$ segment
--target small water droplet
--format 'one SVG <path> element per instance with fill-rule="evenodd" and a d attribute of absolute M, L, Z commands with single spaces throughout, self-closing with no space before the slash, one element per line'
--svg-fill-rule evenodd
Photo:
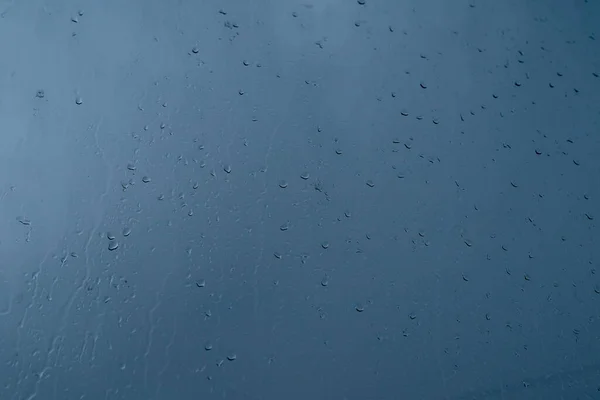
<path fill-rule="evenodd" d="M 279 259 L 283 258 L 282 257 L 281 253 L 277 252 L 274 252 L 273 254 L 275 258 Z"/>
<path fill-rule="evenodd" d="M 196 54 L 200 51 L 199 50 L 198 46 L 194 46 L 192 49 L 192 53 Z"/>
<path fill-rule="evenodd" d="M 360 5 L 365 5 L 366 1 L 367 0 L 357 0 L 357 3 Z"/>
<path fill-rule="evenodd" d="M 81 105 L 83 103 L 83 99 L 82 98 L 78 96 L 77 98 L 76 96 L 75 102 L 77 105 Z"/>
<path fill-rule="evenodd" d="M 209 351 L 213 349 L 213 346 L 211 342 L 206 342 L 204 347 L 206 351 Z"/>
<path fill-rule="evenodd" d="M 122 235 L 126 237 L 130 235 L 131 233 L 131 228 L 127 227 L 124 227 L 122 231 Z"/>
<path fill-rule="evenodd" d="M 22 224 L 27 226 L 31 225 L 31 221 L 27 218 L 23 216 L 17 216 L 16 219 L 18 222 Z"/>
<path fill-rule="evenodd" d="M 44 90 L 37 90 L 36 95 L 37 98 L 41 98 L 40 99 L 45 97 L 45 93 Z"/>
<path fill-rule="evenodd" d="M 321 281 L 321 284 L 323 287 L 327 287 L 329 283 L 329 278 L 327 275 L 323 277 Z"/>
<path fill-rule="evenodd" d="M 325 241 L 321 243 L 321 247 L 324 249 L 328 249 L 329 247 L 329 242 L 327 241 Z"/>
<path fill-rule="evenodd" d="M 200 288 L 202 288 L 206 286 L 206 283 L 204 279 L 200 279 L 196 281 L 196 286 Z"/>
<path fill-rule="evenodd" d="M 355 307 L 355 310 L 360 313 L 361 312 L 365 311 L 363 310 L 365 309 L 363 304 L 361 303 L 357 303 Z"/>
<path fill-rule="evenodd" d="M 110 232 L 107 232 L 106 235 L 107 239 L 110 240 L 114 240 L 116 238 L 114 234 Z"/>
<path fill-rule="evenodd" d="M 290 225 L 289 221 L 287 221 L 281 225 L 280 228 L 281 231 L 286 231 L 288 230 Z"/>
<path fill-rule="evenodd" d="M 119 243 L 115 240 L 111 240 L 108 245 L 108 249 L 109 251 L 113 251 L 117 249 L 119 247 Z"/>
<path fill-rule="evenodd" d="M 224 166 L 223 169 L 225 172 L 229 174 L 230 172 L 231 174 L 231 166 L 227 164 L 227 165 Z"/>
<path fill-rule="evenodd" d="M 234 353 L 233 353 L 229 355 L 228 354 L 227 359 L 230 361 L 235 361 L 237 359 L 237 355 Z"/>
<path fill-rule="evenodd" d="M 288 187 L 288 185 L 287 181 L 283 180 L 280 180 L 278 186 L 279 184 L 279 187 L 284 189 Z"/>
<path fill-rule="evenodd" d="M 135 171 L 136 169 L 136 168 L 135 164 L 131 163 L 128 163 L 127 165 L 127 169 L 131 171 Z"/>
<path fill-rule="evenodd" d="M 147 176 L 143 176 L 145 177 L 142 177 L 142 181 L 143 183 L 147 183 L 151 182 L 151 178 Z"/>
<path fill-rule="evenodd" d="M 374 182 L 371 180 L 367 180 L 366 183 L 367 186 L 371 187 L 371 188 L 375 186 Z"/>
<path fill-rule="evenodd" d="M 308 180 L 310 176 L 311 175 L 307 172 L 303 172 L 300 176 L 303 180 Z"/>

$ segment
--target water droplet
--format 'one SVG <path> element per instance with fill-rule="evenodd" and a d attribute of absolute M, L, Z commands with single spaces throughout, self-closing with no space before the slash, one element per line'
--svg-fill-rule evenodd
<path fill-rule="evenodd" d="M 22 224 L 27 226 L 31 225 L 31 221 L 27 218 L 22 216 L 17 216 L 16 219 L 18 222 Z"/>
<path fill-rule="evenodd" d="M 288 185 L 287 181 L 283 180 L 280 180 L 278 186 L 279 184 L 279 187 L 284 189 L 288 187 Z"/>
<path fill-rule="evenodd" d="M 142 177 L 142 181 L 143 183 L 147 183 L 151 182 L 151 178 L 147 176 L 143 176 L 145 177 Z"/>
<path fill-rule="evenodd" d="M 413 312 L 412 311 L 409 315 L 409 319 L 414 320 L 416 319 L 416 314 Z"/>
<path fill-rule="evenodd" d="M 197 54 L 199 52 L 199 48 L 196 46 L 195 45 L 192 49 L 192 53 Z"/>
<path fill-rule="evenodd" d="M 367 0 L 357 0 L 357 3 L 360 5 L 365 5 L 366 1 Z"/>
<path fill-rule="evenodd" d="M 135 171 L 136 169 L 136 168 L 135 164 L 131 163 L 128 163 L 127 165 L 127 169 L 131 171 Z"/>
<path fill-rule="evenodd" d="M 338 148 L 338 149 L 335 150 L 335 153 L 338 155 L 342 155 L 342 150 Z"/>
<path fill-rule="evenodd" d="M 282 255 L 278 252 L 274 252 L 273 254 L 275 258 L 280 259 L 282 258 Z"/>
<path fill-rule="evenodd" d="M 209 351 L 213 349 L 213 346 L 211 342 L 206 342 L 204 347 L 206 351 Z"/>
<path fill-rule="evenodd" d="M 225 172 L 229 174 L 230 172 L 231 174 L 231 166 L 227 164 L 227 165 L 224 166 L 223 169 Z"/>
<path fill-rule="evenodd" d="M 373 181 L 371 180 L 367 180 L 366 183 L 366 185 L 370 187 L 374 187 L 375 185 Z"/>
<path fill-rule="evenodd" d="M 351 216 L 351 212 L 348 210 L 347 209 L 344 213 L 344 215 L 347 217 L 345 218 L 350 218 Z"/>
<path fill-rule="evenodd" d="M 303 172 L 300 176 L 303 180 L 308 180 L 310 176 L 311 175 L 307 172 Z"/>
<path fill-rule="evenodd" d="M 40 99 L 45 97 L 45 93 L 44 90 L 37 90 L 36 95 L 37 98 L 41 98 Z"/>
<path fill-rule="evenodd" d="M 196 281 L 196 286 L 200 288 L 202 288 L 206 286 L 206 283 L 204 279 L 200 279 Z"/>
<path fill-rule="evenodd" d="M 321 281 L 321 284 L 323 287 L 327 287 L 329 283 L 329 278 L 327 275 L 323 277 Z"/>
<path fill-rule="evenodd" d="M 106 235 L 107 239 L 110 240 L 114 240 L 116 238 L 114 234 L 110 232 L 107 232 Z"/>
<path fill-rule="evenodd" d="M 227 358 L 229 361 L 233 361 L 237 359 L 237 355 L 234 353 L 233 353 L 229 355 L 228 354 Z"/>
<path fill-rule="evenodd" d="M 126 237 L 130 235 L 131 233 L 131 228 L 127 227 L 124 227 L 122 231 L 122 235 Z"/>
<path fill-rule="evenodd" d="M 109 251 L 113 251 L 117 249 L 119 247 L 119 243 L 115 240 L 111 240 L 108 245 L 108 249 Z"/>
<path fill-rule="evenodd" d="M 324 249 L 328 249 L 329 247 L 329 242 L 325 241 L 321 243 L 321 247 Z"/>
<path fill-rule="evenodd" d="M 357 303 L 355 307 L 355 310 L 360 313 L 361 312 L 365 311 L 363 310 L 365 309 L 363 304 L 361 303 Z"/>
<path fill-rule="evenodd" d="M 75 102 L 77 105 L 81 105 L 83 103 L 83 99 L 82 98 L 78 96 L 77 98 L 76 96 Z"/>
<path fill-rule="evenodd" d="M 288 230 L 290 225 L 289 221 L 287 221 L 281 225 L 280 228 L 281 231 L 286 231 Z"/>

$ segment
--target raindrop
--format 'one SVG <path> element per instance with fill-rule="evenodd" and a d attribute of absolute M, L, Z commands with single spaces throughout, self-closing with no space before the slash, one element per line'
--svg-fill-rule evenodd
<path fill-rule="evenodd" d="M 206 342 L 205 346 L 204 347 L 206 351 L 209 351 L 213 349 L 213 346 L 211 342 Z"/>
<path fill-rule="evenodd" d="M 136 168 L 135 164 L 131 163 L 128 163 L 127 165 L 127 169 L 131 171 L 135 171 L 136 169 Z"/>
<path fill-rule="evenodd" d="M 196 46 L 195 45 L 192 49 L 192 53 L 197 54 L 199 52 L 199 48 Z"/>
<path fill-rule="evenodd" d="M 338 148 L 338 149 L 335 150 L 335 152 L 337 155 L 341 155 L 342 154 L 342 150 Z"/>
<path fill-rule="evenodd" d="M 288 187 L 288 185 L 287 181 L 283 180 L 280 180 L 278 184 L 280 188 L 284 189 Z"/>
<path fill-rule="evenodd" d="M 31 221 L 27 218 L 22 216 L 17 216 L 16 219 L 18 222 L 22 224 L 27 226 L 31 225 Z"/>
<path fill-rule="evenodd" d="M 357 3 L 360 5 L 365 5 L 366 1 L 367 0 L 357 0 Z"/>
<path fill-rule="evenodd" d="M 321 243 L 321 247 L 324 249 L 328 249 L 330 245 L 329 246 L 329 242 L 325 241 Z"/>
<path fill-rule="evenodd" d="M 38 90 L 36 93 L 36 97 L 41 99 L 45 97 L 45 93 L 44 90 Z"/>
<path fill-rule="evenodd" d="M 76 96 L 75 102 L 77 105 L 81 105 L 83 103 L 83 99 L 82 98 L 78 96 L 77 98 Z"/>
<path fill-rule="evenodd" d="M 303 172 L 300 176 L 303 180 L 308 180 L 310 176 L 311 175 L 307 172 Z"/>
<path fill-rule="evenodd" d="M 142 182 L 145 183 L 149 183 L 151 180 L 151 178 L 147 176 L 145 176 L 142 178 Z"/>
<path fill-rule="evenodd" d="M 108 249 L 109 251 L 113 251 L 117 249 L 119 247 L 119 243 L 115 240 L 111 240 L 108 245 Z"/>
<path fill-rule="evenodd" d="M 196 285 L 198 288 L 202 288 L 206 286 L 206 283 L 204 279 L 200 279 L 196 281 Z"/>
<path fill-rule="evenodd" d="M 124 227 L 122 231 L 122 235 L 126 237 L 130 235 L 131 233 L 131 228 L 127 227 Z"/>
<path fill-rule="evenodd" d="M 274 252 L 273 254 L 275 258 L 279 259 L 283 258 L 282 257 L 281 253 L 277 252 Z"/>
<path fill-rule="evenodd" d="M 115 240 L 115 238 L 116 238 L 114 234 L 110 232 L 107 232 L 106 235 L 107 239 L 110 240 Z"/>
<path fill-rule="evenodd" d="M 348 210 L 347 209 L 344 213 L 344 214 L 346 218 L 350 218 L 351 216 L 351 212 Z"/>
<path fill-rule="evenodd" d="M 281 231 L 286 231 L 288 230 L 290 225 L 289 221 L 287 221 L 281 225 L 280 228 Z"/>
<path fill-rule="evenodd" d="M 409 319 L 414 320 L 416 319 L 416 314 L 413 312 L 412 311 L 409 315 Z"/>
<path fill-rule="evenodd" d="M 223 169 L 227 174 L 231 173 L 231 166 L 227 164 L 227 165 L 224 166 Z"/>
<path fill-rule="evenodd" d="M 375 185 L 373 181 L 371 180 L 367 180 L 366 183 L 366 185 L 370 187 L 374 187 Z"/>
<path fill-rule="evenodd" d="M 363 304 L 361 303 L 357 303 L 355 307 L 355 310 L 360 313 L 361 312 L 365 311 L 363 310 L 365 309 Z"/>
<path fill-rule="evenodd" d="M 227 359 L 230 361 L 235 361 L 237 359 L 237 355 L 234 353 L 233 353 L 229 355 L 228 354 Z"/>
<path fill-rule="evenodd" d="M 326 274 L 322 279 L 321 282 L 321 286 L 326 287 L 328 286 L 329 282 L 329 278 Z"/>

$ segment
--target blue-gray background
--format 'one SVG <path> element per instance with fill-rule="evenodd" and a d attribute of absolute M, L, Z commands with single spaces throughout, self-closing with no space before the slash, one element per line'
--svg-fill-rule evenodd
<path fill-rule="evenodd" d="M 482 0 L 363 0 L 91 1 L 1 1 L 0 8 L 0 398 L 4 400 L 317 399 L 600 399 L 600 124 L 600 9 L 598 1 Z"/>

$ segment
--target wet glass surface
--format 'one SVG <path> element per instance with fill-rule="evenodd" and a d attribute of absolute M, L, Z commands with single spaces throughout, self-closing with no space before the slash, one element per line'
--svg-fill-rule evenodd
<path fill-rule="evenodd" d="M 0 400 L 315 399 L 592 399 L 600 397 L 600 102 L 599 2 L 393 0 L 219 1 L 1 1 L 0 10 Z"/>

